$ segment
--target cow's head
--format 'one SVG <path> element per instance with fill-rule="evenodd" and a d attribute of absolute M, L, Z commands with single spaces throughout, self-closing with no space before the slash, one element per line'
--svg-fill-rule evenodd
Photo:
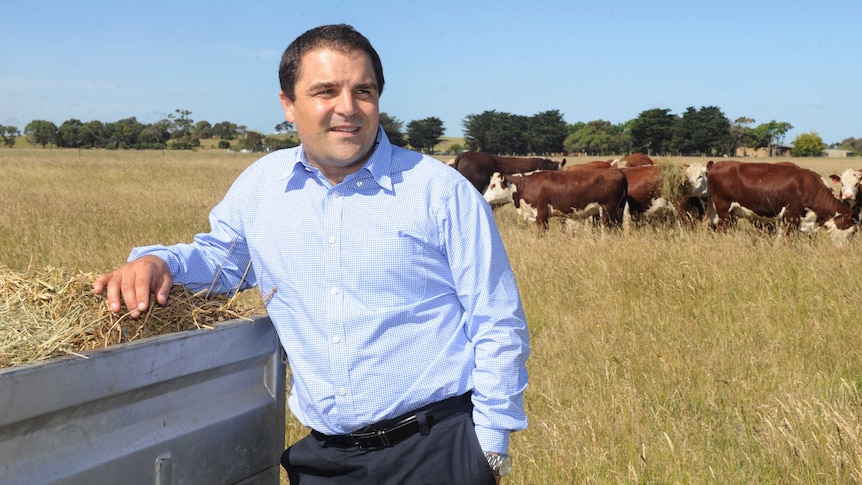
<path fill-rule="evenodd" d="M 860 188 L 860 180 L 862 180 L 862 170 L 847 169 L 839 176 L 834 174 L 829 176 L 832 180 L 832 181 L 840 185 L 840 198 L 852 207 L 856 205 L 858 195 Z"/>
<path fill-rule="evenodd" d="M 488 187 L 485 190 L 483 194 L 484 199 L 492 206 L 497 206 L 509 203 L 513 203 L 512 188 L 505 178 L 501 174 L 500 172 L 494 172 L 491 177 Z"/>
<path fill-rule="evenodd" d="M 690 186 L 690 191 L 687 195 L 695 197 L 705 197 L 707 194 L 707 167 L 700 163 L 694 163 L 685 167 L 686 176 L 687 182 Z"/>

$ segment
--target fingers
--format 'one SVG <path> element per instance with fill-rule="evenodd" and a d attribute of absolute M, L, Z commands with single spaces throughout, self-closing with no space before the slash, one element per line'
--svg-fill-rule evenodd
<path fill-rule="evenodd" d="M 120 313 L 124 301 L 131 318 L 137 318 L 150 307 L 150 294 L 154 293 L 156 297 L 156 302 L 162 305 L 166 305 L 172 281 L 169 269 L 166 263 L 158 257 L 148 255 L 128 263 L 112 272 L 101 275 L 94 281 L 93 286 L 95 294 L 106 294 L 107 302 L 110 310 L 115 313 Z"/>

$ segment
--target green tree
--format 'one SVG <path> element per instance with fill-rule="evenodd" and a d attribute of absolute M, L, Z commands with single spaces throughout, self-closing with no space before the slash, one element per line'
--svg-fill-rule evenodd
<path fill-rule="evenodd" d="M 551 110 L 538 113 L 527 119 L 527 133 L 526 135 L 528 148 L 530 152 L 540 155 L 546 155 L 563 151 L 564 142 L 566 138 L 568 126 L 559 110 Z"/>
<path fill-rule="evenodd" d="M 823 152 L 827 147 L 820 136 L 816 132 L 812 132 L 804 133 L 797 136 L 793 143 L 794 147 L 791 151 L 791 156 L 798 157 L 818 157 L 823 155 Z"/>
<path fill-rule="evenodd" d="M 104 146 L 115 148 L 127 148 L 131 147 L 139 142 L 140 134 L 144 128 L 144 125 L 137 121 L 136 117 L 130 117 L 111 123 L 106 123 L 103 130 L 104 140 Z"/>
<path fill-rule="evenodd" d="M 671 148 L 680 154 L 692 156 L 705 155 L 713 156 L 731 153 L 732 147 L 731 124 L 718 107 L 710 106 L 696 110 L 692 107 L 688 107 L 684 113 L 674 121 Z"/>
<path fill-rule="evenodd" d="M 462 122 L 464 128 L 466 145 L 468 150 L 500 154 L 523 155 L 529 153 L 528 140 L 526 136 L 528 128 L 528 117 L 490 110 L 477 115 L 473 114 L 465 116 Z"/>
<path fill-rule="evenodd" d="M 34 145 L 41 145 L 44 149 L 49 143 L 56 144 L 57 139 L 58 129 L 53 122 L 45 120 L 33 120 L 25 126 L 24 133 L 27 137 L 30 143 Z"/>
<path fill-rule="evenodd" d="M 191 138 L 193 121 L 190 117 L 192 113 L 190 110 L 182 109 L 175 109 L 175 112 L 166 116 L 171 122 L 170 130 L 172 139 L 178 139 L 187 140 Z"/>
<path fill-rule="evenodd" d="M 213 125 L 213 135 L 221 139 L 230 140 L 237 138 L 240 134 L 239 127 L 235 124 L 228 121 L 223 121 Z"/>
<path fill-rule="evenodd" d="M 274 126 L 276 133 L 285 133 L 290 131 L 293 130 L 293 124 L 289 122 L 285 121 L 284 121 Z"/>
<path fill-rule="evenodd" d="M 193 136 L 200 139 L 211 139 L 213 136 L 212 125 L 207 121 L 198 121 L 194 126 L 192 132 Z"/>
<path fill-rule="evenodd" d="M 170 138 L 170 134 L 167 123 L 163 122 L 158 122 L 152 124 L 146 125 L 142 130 L 139 136 L 139 141 L 141 145 L 153 148 L 161 146 L 162 147 Z"/>
<path fill-rule="evenodd" d="M 83 126 L 83 124 L 80 120 L 72 118 L 62 123 L 58 129 L 58 134 L 57 143 L 58 147 L 71 148 L 78 148 L 82 146 L 81 130 Z"/>
<path fill-rule="evenodd" d="M 670 109 L 662 109 L 656 108 L 641 112 L 630 124 L 633 151 L 645 151 L 647 155 L 660 154 L 665 154 L 671 149 L 674 124 L 677 116 L 670 114 Z"/>
<path fill-rule="evenodd" d="M 443 122 L 438 118 L 434 117 L 430 117 L 420 120 L 415 120 L 410 122 L 407 127 L 407 135 L 410 146 L 420 151 L 429 152 L 440 142 L 444 132 Z"/>
<path fill-rule="evenodd" d="M 259 151 L 263 149 L 264 143 L 264 139 L 263 135 L 258 132 L 254 131 L 248 131 L 245 136 L 241 141 L 242 148 L 247 150 L 254 151 Z"/>
<path fill-rule="evenodd" d="M 787 132 L 793 129 L 793 125 L 786 122 L 778 122 L 772 119 L 770 122 L 759 125 L 752 130 L 756 145 L 755 148 L 759 148 L 768 147 L 770 157 L 774 155 L 776 146 L 780 146 L 783 142 Z"/>
<path fill-rule="evenodd" d="M 3 144 L 11 148 L 13 148 L 16 142 L 16 137 L 20 136 L 20 132 L 16 126 L 6 126 L 0 125 L 0 138 L 2 138 Z"/>
<path fill-rule="evenodd" d="M 851 137 L 843 140 L 837 147 L 843 150 L 847 150 L 853 152 L 853 155 L 856 156 L 862 155 L 862 138 L 858 139 Z"/>
<path fill-rule="evenodd" d="M 85 123 L 80 127 L 79 136 L 80 134 L 80 147 L 84 147 L 88 148 L 95 147 L 103 147 L 103 136 L 104 126 L 102 122 L 97 120 L 92 120 Z"/>
<path fill-rule="evenodd" d="M 564 141 L 564 147 L 568 153 L 583 153 L 590 156 L 598 156 L 624 152 L 623 148 L 624 140 L 629 136 L 624 134 L 624 127 L 620 125 L 613 125 L 611 122 L 599 119 L 585 123 L 579 122 L 570 126 L 568 135 Z"/>
<path fill-rule="evenodd" d="M 379 112 L 379 123 L 387 136 L 391 144 L 401 147 L 408 145 L 403 130 L 403 122 L 396 118 L 384 112 Z"/>
<path fill-rule="evenodd" d="M 751 126 L 755 121 L 755 119 L 743 116 L 735 119 L 730 128 L 731 137 L 732 153 L 735 153 L 737 148 L 744 147 L 755 148 L 755 140 L 753 135 Z"/>
<path fill-rule="evenodd" d="M 456 155 L 460 153 L 464 150 L 461 144 L 456 143 L 452 143 L 447 150 L 447 154 L 454 155 Z"/>

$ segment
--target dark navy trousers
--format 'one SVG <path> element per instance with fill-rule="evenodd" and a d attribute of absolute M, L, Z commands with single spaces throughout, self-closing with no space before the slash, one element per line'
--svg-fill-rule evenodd
<path fill-rule="evenodd" d="M 472 405 L 465 408 L 435 424 L 426 435 L 417 433 L 390 447 L 369 451 L 350 446 L 334 446 L 311 434 L 289 447 L 282 455 L 281 462 L 288 474 L 291 485 L 369 484 L 416 485 L 494 485 L 496 480 L 477 439 L 472 418 Z"/>

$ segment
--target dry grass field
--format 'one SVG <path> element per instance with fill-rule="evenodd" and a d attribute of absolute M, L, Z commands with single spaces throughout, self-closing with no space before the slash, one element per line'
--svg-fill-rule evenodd
<path fill-rule="evenodd" d="M 520 219 L 510 206 L 495 212 L 521 291 L 531 331 L 533 353 L 528 363 L 531 380 L 526 396 L 530 427 L 512 437 L 513 473 L 504 484 L 640 483 L 825 484 L 862 482 L 862 327 L 858 324 L 862 289 L 862 238 L 838 248 L 823 234 L 777 240 L 744 224 L 725 234 L 701 227 L 682 232 L 671 226 L 646 226 L 631 232 L 568 231 L 556 220 L 545 234 Z M 133 245 L 186 241 L 207 227 L 207 215 L 237 174 L 258 156 L 215 152 L 121 152 L 0 149 L 0 265 L 15 269 L 51 266 L 98 273 L 122 262 Z M 793 159 L 824 175 L 862 166 L 859 159 Z M 307 432 L 289 415 L 286 437 L 289 444 Z"/>

